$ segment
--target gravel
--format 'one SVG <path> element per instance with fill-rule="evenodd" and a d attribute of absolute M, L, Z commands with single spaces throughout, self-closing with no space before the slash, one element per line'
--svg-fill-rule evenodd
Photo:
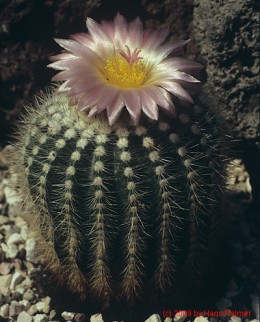
<path fill-rule="evenodd" d="M 19 199 L 10 186 L 10 178 L 7 165 L 0 159 L 0 283 L 0 321 L 37 322 L 45 322 L 70 321 L 83 322 L 87 321 L 96 322 L 137 322 L 126 317 L 121 321 L 104 320 L 105 315 L 98 312 L 87 313 L 82 306 L 72 306 L 69 298 L 67 303 L 62 303 L 53 296 L 53 290 L 48 289 L 48 277 L 35 257 L 36 242 L 28 234 L 28 225 L 19 215 Z M 146 318 L 145 322 L 181 322 L 185 321 L 206 322 L 227 321 L 232 322 L 251 321 L 255 322 L 259 321 L 259 282 L 257 278 L 260 257 L 258 245 L 259 229 L 257 214 L 250 209 L 251 198 L 249 181 L 241 162 L 237 161 L 233 171 L 235 175 L 230 181 L 233 191 L 231 197 L 234 203 L 234 210 L 236 214 L 236 225 L 237 229 L 230 233 L 228 245 L 232 251 L 232 260 L 235 265 L 232 276 L 227 284 L 222 296 L 218 299 L 214 308 L 215 312 L 228 309 L 232 311 L 236 310 L 251 312 L 250 316 L 242 319 L 236 314 L 220 317 L 201 316 L 197 317 L 189 316 L 184 310 L 177 313 L 169 310 L 166 316 L 162 312 L 158 312 Z M 7 151 L 0 151 L 0 158 Z M 54 284 L 51 288 L 58 288 Z"/>

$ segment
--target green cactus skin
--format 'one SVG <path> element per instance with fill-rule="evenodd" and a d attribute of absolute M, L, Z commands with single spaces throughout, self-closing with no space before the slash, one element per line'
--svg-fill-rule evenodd
<path fill-rule="evenodd" d="M 37 100 L 36 108 L 28 110 L 22 121 L 14 148 L 12 169 L 18 183 L 23 200 L 23 208 L 38 241 L 39 253 L 42 260 L 61 283 L 83 298 L 100 301 L 106 305 L 116 296 L 129 302 L 135 301 L 150 286 L 162 295 L 168 287 L 173 286 L 180 271 L 186 267 L 202 275 L 205 270 L 207 257 L 215 243 L 216 233 L 221 217 L 219 210 L 224 187 L 226 162 L 223 139 L 214 116 L 196 105 L 192 108 L 183 106 L 177 119 L 168 119 L 162 116 L 160 122 L 143 122 L 140 126 L 132 127 L 123 122 L 110 126 L 104 117 L 87 118 L 85 114 L 70 106 L 66 95 L 49 93 L 46 97 Z"/>

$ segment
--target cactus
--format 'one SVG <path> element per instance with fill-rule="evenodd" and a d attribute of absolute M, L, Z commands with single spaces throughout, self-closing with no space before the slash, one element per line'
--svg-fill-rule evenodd
<path fill-rule="evenodd" d="M 137 126 L 130 126 L 122 120 L 110 126 L 103 114 L 87 119 L 85 114 L 69 106 L 69 99 L 67 95 L 51 93 L 38 100 L 34 112 L 30 111 L 25 115 L 19 128 L 18 139 L 13 152 L 13 172 L 16 177 L 24 203 L 23 208 L 38 241 L 39 253 L 42 260 L 60 282 L 82 297 L 91 300 L 98 300 L 107 305 L 116 295 L 128 302 L 132 302 L 141 297 L 143 292 L 151 286 L 158 292 L 163 294 L 170 285 L 174 285 L 176 277 L 183 268 L 189 267 L 191 271 L 198 271 L 203 275 L 206 259 L 214 244 L 216 235 L 214 232 L 220 221 L 219 208 L 224 183 L 226 158 L 223 146 L 223 137 L 214 116 L 197 105 L 190 107 L 178 105 L 178 118 L 170 119 L 160 114 L 160 122 L 144 120 Z"/>

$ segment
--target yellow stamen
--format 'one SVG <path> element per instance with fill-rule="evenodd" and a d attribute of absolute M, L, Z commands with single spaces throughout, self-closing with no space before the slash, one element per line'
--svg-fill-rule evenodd
<path fill-rule="evenodd" d="M 124 88 L 136 88 L 141 86 L 144 84 L 146 76 L 146 68 L 144 62 L 139 60 L 133 62 L 129 62 L 119 54 L 111 58 L 106 60 L 104 71 L 104 75 L 107 80 L 110 84 L 118 86 Z"/>

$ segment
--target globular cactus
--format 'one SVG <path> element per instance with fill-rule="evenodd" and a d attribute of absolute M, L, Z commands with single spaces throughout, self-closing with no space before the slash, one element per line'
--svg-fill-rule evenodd
<path fill-rule="evenodd" d="M 40 257 L 60 282 L 83 297 L 102 301 L 106 306 L 114 296 L 130 302 L 143 295 L 143 291 L 153 287 L 158 293 L 163 293 L 174 284 L 179 272 L 185 268 L 203 273 L 204 262 L 215 243 L 215 230 L 221 218 L 219 211 L 225 173 L 225 157 L 223 139 L 214 116 L 197 105 L 177 107 L 178 117 L 170 119 L 160 114 L 160 121 L 142 120 L 138 126 L 130 126 L 122 120 L 110 126 L 103 114 L 88 119 L 85 114 L 69 106 L 69 99 L 67 95 L 49 93 L 45 98 L 38 100 L 34 112 L 30 111 L 24 117 L 18 133 L 18 141 L 14 148 L 13 169 L 22 195 L 24 211 L 37 238 Z"/>

